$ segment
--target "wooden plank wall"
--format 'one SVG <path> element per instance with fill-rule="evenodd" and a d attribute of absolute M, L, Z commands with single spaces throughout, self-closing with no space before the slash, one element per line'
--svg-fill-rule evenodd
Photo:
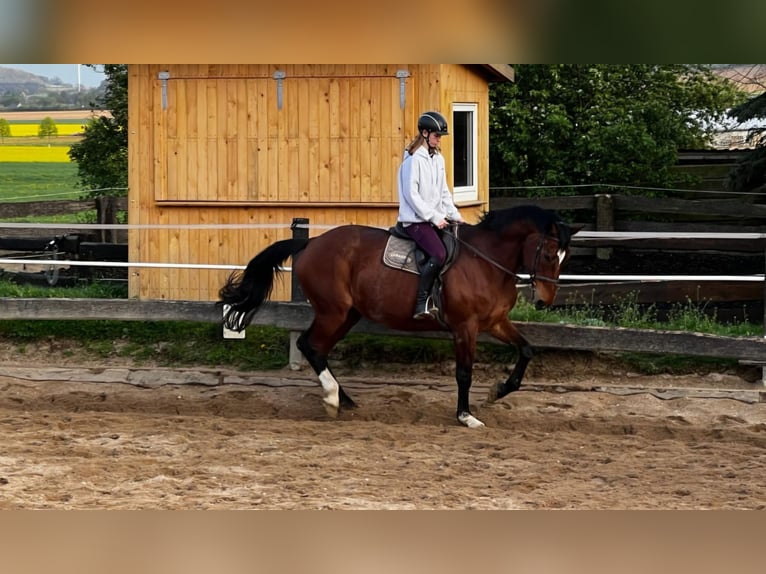
<path fill-rule="evenodd" d="M 398 204 L 395 176 L 404 146 L 414 136 L 420 111 L 444 106 L 443 69 L 438 65 L 129 65 L 129 156 L 130 172 L 129 223 L 134 224 L 196 225 L 240 224 L 270 225 L 259 229 L 132 229 L 129 238 L 131 261 L 244 265 L 267 244 L 291 236 L 289 227 L 294 217 L 308 217 L 312 225 L 360 224 L 385 227 L 395 223 Z M 220 270 L 131 268 L 129 295 L 143 299 L 214 300 L 229 271 Z M 455 75 L 453 94 L 473 93 L 481 82 L 470 76 Z M 406 82 L 406 107 L 400 109 L 398 80 L 395 76 L 398 69 L 408 69 L 412 75 Z M 284 70 L 281 111 L 277 104 L 276 70 Z M 158 72 L 167 70 L 167 108 L 162 108 L 162 86 Z M 289 299 L 289 277 L 274 293 L 276 299 Z M 467 218 L 476 219 L 484 206 L 476 205 L 462 209 Z M 484 82 L 483 107 L 486 111 L 487 88 Z M 310 229 L 311 236 L 324 230 Z"/>
<path fill-rule="evenodd" d="M 233 66 L 226 75 L 210 79 L 190 74 L 187 66 L 170 72 L 167 90 L 168 108 L 155 110 L 161 143 L 167 145 L 166 177 L 155 191 L 155 198 L 161 202 L 236 202 L 389 203 L 396 200 L 394 178 L 404 142 L 404 113 L 399 104 L 399 82 L 395 75 L 397 66 L 285 66 L 280 110 L 276 83 L 271 66 Z"/>

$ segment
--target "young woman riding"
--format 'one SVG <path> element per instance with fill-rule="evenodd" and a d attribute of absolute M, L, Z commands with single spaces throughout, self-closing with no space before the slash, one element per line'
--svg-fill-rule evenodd
<path fill-rule="evenodd" d="M 430 257 L 420 277 L 413 318 L 418 319 L 427 319 L 438 313 L 438 308 L 429 303 L 430 295 L 434 282 L 445 262 L 446 249 L 436 230 L 448 227 L 448 221 L 463 223 L 463 218 L 454 203 L 447 182 L 444 158 L 440 152 L 441 137 L 448 134 L 447 120 L 438 112 L 430 111 L 422 114 L 418 120 L 418 134 L 407 147 L 398 174 L 399 213 L 398 218 L 407 233 Z"/>

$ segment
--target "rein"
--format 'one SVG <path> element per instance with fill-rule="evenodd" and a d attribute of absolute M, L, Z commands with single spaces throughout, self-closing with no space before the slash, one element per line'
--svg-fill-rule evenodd
<path fill-rule="evenodd" d="M 455 225 L 455 233 L 451 230 L 442 231 L 450 235 L 460 244 L 466 247 L 479 257 L 498 269 L 511 276 L 515 279 L 517 284 L 528 285 L 532 285 L 538 280 L 555 284 L 558 284 L 559 280 L 548 277 L 542 275 L 538 276 L 536 272 L 538 265 L 540 255 L 546 235 L 542 235 L 536 250 L 535 261 L 535 268 L 530 274 L 529 280 L 520 278 L 518 274 L 503 266 L 486 255 L 473 246 L 463 240 L 458 236 L 457 229 L 457 225 Z"/>

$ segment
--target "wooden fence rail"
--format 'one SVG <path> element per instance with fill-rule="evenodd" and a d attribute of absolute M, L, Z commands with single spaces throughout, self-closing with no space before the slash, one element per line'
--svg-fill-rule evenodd
<path fill-rule="evenodd" d="M 708 199 L 700 200 L 609 194 L 585 195 L 530 198 L 526 197 L 495 197 L 490 199 L 490 209 L 501 209 L 524 204 L 533 204 L 558 211 L 571 211 L 589 223 L 587 228 L 599 231 L 627 231 L 728 232 L 733 233 L 766 232 L 766 205 L 754 202 L 754 196 L 734 199 Z M 630 218 L 638 214 L 641 218 Z"/>
<path fill-rule="evenodd" d="M 4 220 L 16 218 L 74 214 L 92 210 L 96 210 L 96 221 L 100 224 L 115 224 L 117 212 L 127 210 L 127 197 L 100 197 L 91 199 L 79 200 L 60 200 L 29 202 L 13 202 L 0 204 L 0 220 Z M 25 236 L 34 238 L 47 237 L 51 236 L 51 231 L 46 229 L 3 229 L 3 235 L 7 237 L 14 237 Z M 98 237 L 90 238 L 107 242 L 126 241 L 126 232 L 115 232 L 109 229 L 105 229 L 98 232 Z"/>
<path fill-rule="evenodd" d="M 59 200 L 28 202 L 10 202 L 0 204 L 0 219 L 6 219 L 22 217 L 55 215 L 72 214 L 90 210 L 127 210 L 127 197 L 104 197 L 99 198 L 80 200 Z M 101 223 L 114 223 L 108 220 Z"/>
<path fill-rule="evenodd" d="M 697 333 L 567 325 L 551 323 L 517 322 L 519 329 L 534 347 L 574 350 L 605 351 L 623 351 L 728 358 L 757 363 L 766 362 L 766 339 L 759 337 L 727 337 Z M 0 298 L 0 320 L 89 320 L 221 322 L 221 310 L 209 302 L 156 300 L 144 301 L 133 299 L 68 299 Z M 279 302 L 266 302 L 252 322 L 256 325 L 268 325 L 299 332 L 308 326 L 314 313 L 307 303 Z M 352 332 L 385 335 L 433 338 L 449 338 L 449 333 L 439 331 L 414 333 L 391 330 L 363 319 Z M 490 336 L 482 335 L 479 340 L 485 342 L 498 342 Z"/>

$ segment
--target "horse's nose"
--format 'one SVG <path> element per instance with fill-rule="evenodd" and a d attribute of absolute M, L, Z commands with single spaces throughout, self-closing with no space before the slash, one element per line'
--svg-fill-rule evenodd
<path fill-rule="evenodd" d="M 547 307 L 546 303 L 541 299 L 537 299 L 535 302 L 535 306 L 536 310 L 541 310 Z"/>

